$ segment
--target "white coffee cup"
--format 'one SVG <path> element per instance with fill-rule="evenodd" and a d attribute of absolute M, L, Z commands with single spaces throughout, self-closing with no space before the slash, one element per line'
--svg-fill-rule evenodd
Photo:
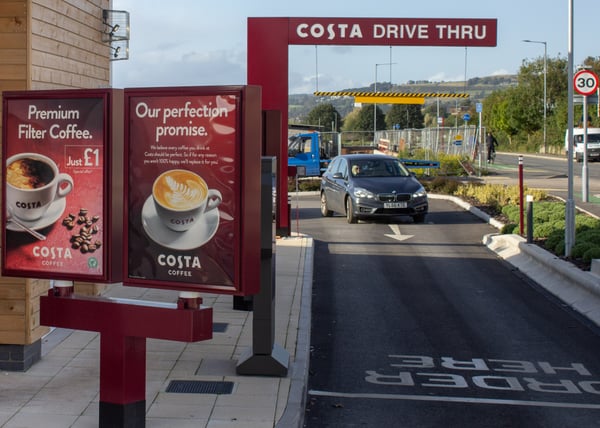
<path fill-rule="evenodd" d="M 6 183 L 6 198 L 7 210 L 17 218 L 27 221 L 36 221 L 44 215 L 53 202 L 68 195 L 73 188 L 74 184 L 72 177 L 65 173 L 60 173 L 55 162 L 48 157 L 37 153 L 20 153 L 7 159 Z"/>
<path fill-rule="evenodd" d="M 153 181 L 152 196 L 157 214 L 165 226 L 174 231 L 181 232 L 188 230 L 200 221 L 205 213 L 216 208 L 222 201 L 222 194 L 217 189 L 209 189 L 204 179 L 194 172 L 183 169 L 172 169 L 164 172 Z"/>

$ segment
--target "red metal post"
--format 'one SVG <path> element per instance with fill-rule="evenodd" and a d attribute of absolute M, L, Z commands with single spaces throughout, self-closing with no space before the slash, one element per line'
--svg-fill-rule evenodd
<path fill-rule="evenodd" d="M 520 235 L 524 235 L 524 211 L 523 196 L 524 192 L 523 177 L 523 156 L 519 154 L 518 163 L 519 185 L 519 227 Z"/>
<path fill-rule="evenodd" d="M 53 288 L 47 296 L 42 296 L 40 300 L 40 320 L 43 325 L 100 332 L 100 404 L 99 427 L 145 427 L 146 338 L 191 342 L 211 339 L 213 323 L 212 316 L 212 308 L 202 307 L 196 308 L 198 300 L 182 298 L 177 304 L 172 304 L 157 302 L 145 302 L 97 297 L 88 297 L 57 293 Z"/>

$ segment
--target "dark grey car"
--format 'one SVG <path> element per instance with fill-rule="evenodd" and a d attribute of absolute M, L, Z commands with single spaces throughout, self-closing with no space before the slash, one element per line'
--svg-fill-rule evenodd
<path fill-rule="evenodd" d="M 321 214 L 327 217 L 332 216 L 334 212 L 345 215 L 349 223 L 356 223 L 359 219 L 390 218 L 398 216 L 411 216 L 416 224 L 424 222 L 428 209 L 428 201 L 425 189 L 408 169 L 396 158 L 389 156 L 373 154 L 354 154 L 335 157 L 322 177 L 320 186 Z"/>

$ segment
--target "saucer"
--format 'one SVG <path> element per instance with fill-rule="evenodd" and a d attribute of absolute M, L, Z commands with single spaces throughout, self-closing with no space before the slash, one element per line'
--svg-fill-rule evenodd
<path fill-rule="evenodd" d="M 66 207 L 66 198 L 62 197 L 52 203 L 44 215 L 40 219 L 33 221 L 28 221 L 19 219 L 21 223 L 33 230 L 39 230 L 54 224 L 62 215 Z M 7 222 L 6 229 L 8 230 L 28 233 L 12 222 Z"/>
<path fill-rule="evenodd" d="M 154 241 L 162 246 L 176 250 L 189 250 L 197 248 L 203 245 L 211 239 L 215 234 L 219 225 L 219 212 L 217 207 L 205 213 L 200 220 L 196 224 L 186 231 L 178 232 L 168 229 L 160 219 L 157 214 L 152 196 L 149 196 L 145 202 L 142 209 L 142 224 L 147 235 Z"/>

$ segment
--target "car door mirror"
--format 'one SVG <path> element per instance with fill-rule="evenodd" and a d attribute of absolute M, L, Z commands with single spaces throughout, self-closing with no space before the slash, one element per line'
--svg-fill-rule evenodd
<path fill-rule="evenodd" d="M 342 173 L 340 172 L 335 172 L 332 177 L 335 179 L 343 179 L 344 177 Z"/>

